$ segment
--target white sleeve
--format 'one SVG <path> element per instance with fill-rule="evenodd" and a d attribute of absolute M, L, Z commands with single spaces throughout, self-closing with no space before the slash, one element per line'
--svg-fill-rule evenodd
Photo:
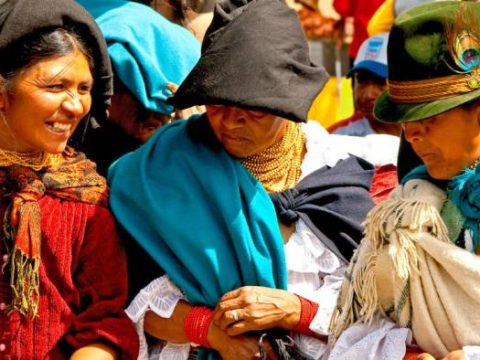
<path fill-rule="evenodd" d="M 343 280 L 343 276 L 346 266 L 340 259 L 321 243 L 301 219 L 296 224 L 296 229 L 285 246 L 286 259 L 288 270 L 288 290 L 318 303 L 320 307 L 310 325 L 310 329 L 320 335 L 327 335 L 331 317 L 336 304 L 339 291 Z M 322 341 L 313 337 L 297 334 L 294 340 L 302 351 L 313 359 L 320 359 L 327 350 L 327 345 Z"/>
<path fill-rule="evenodd" d="M 363 137 L 331 134 L 329 138 L 332 147 L 338 148 L 351 154 L 364 159 L 375 165 L 382 165 L 391 164 L 396 165 L 399 146 L 399 137 L 385 134 L 374 134 Z"/>
<path fill-rule="evenodd" d="M 343 332 L 335 344 L 327 360 L 362 360 L 366 359 L 385 360 L 402 360 L 406 352 L 406 345 L 409 341 L 411 337 L 411 330 L 407 328 L 401 328 L 391 321 L 387 319 L 378 316 L 373 319 L 372 324 L 354 324 Z"/>
<path fill-rule="evenodd" d="M 339 292 L 343 279 L 342 275 L 347 268 L 341 266 L 335 274 L 324 274 L 321 286 L 314 292 L 302 294 L 298 291 L 297 294 L 305 297 L 313 301 L 317 302 L 319 306 L 316 314 L 309 326 L 310 330 L 320 335 L 324 335 L 328 336 L 328 331 L 331 318 L 336 305 Z M 295 341 L 303 352 L 313 359 L 321 359 L 328 350 L 327 344 L 322 340 L 309 336 L 301 334 L 296 334 Z"/>
<path fill-rule="evenodd" d="M 154 280 L 141 290 L 126 309 L 127 314 L 135 325 L 140 342 L 140 346 L 138 360 L 187 360 L 190 352 L 191 343 L 181 344 L 175 344 L 163 342 L 154 346 L 148 347 L 144 330 L 144 319 L 147 311 L 152 311 L 159 316 L 165 318 L 170 318 L 179 300 L 185 300 L 185 297 L 178 287 L 172 283 L 167 275 L 165 275 Z"/>
<path fill-rule="evenodd" d="M 374 134 L 361 137 L 359 136 L 354 136 L 330 134 L 319 124 L 313 121 L 312 120 L 302 126 L 306 137 L 306 147 L 307 151 L 302 164 L 302 177 L 325 165 L 334 166 L 339 160 L 347 158 L 350 154 L 364 159 L 376 166 L 390 164 L 396 165 L 399 146 L 399 137 L 385 134 Z"/>
<path fill-rule="evenodd" d="M 463 349 L 465 357 L 465 360 L 480 360 L 480 346 L 464 346 Z"/>

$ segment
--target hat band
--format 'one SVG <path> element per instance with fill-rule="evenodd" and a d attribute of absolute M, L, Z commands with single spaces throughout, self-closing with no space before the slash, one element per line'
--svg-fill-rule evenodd
<path fill-rule="evenodd" d="M 427 102 L 447 98 L 456 95 L 470 92 L 480 88 L 480 72 L 478 68 L 466 75 L 454 75 L 417 81 L 399 81 L 387 80 L 389 97 L 395 102 L 400 103 L 416 103 Z"/>

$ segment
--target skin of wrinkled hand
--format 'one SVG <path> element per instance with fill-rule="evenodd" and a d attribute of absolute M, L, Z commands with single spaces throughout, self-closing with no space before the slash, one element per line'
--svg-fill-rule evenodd
<path fill-rule="evenodd" d="M 281 328 L 289 330 L 293 329 L 297 324 L 300 319 L 300 301 L 297 296 L 284 290 L 274 289 L 256 286 L 245 286 L 225 294 L 220 300 L 215 310 L 213 320 L 220 328 L 226 331 L 229 335 L 234 336 L 252 331 L 264 330 L 274 328 Z"/>

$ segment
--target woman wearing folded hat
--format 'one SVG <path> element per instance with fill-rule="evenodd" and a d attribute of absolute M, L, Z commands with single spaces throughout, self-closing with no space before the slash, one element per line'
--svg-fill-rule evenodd
<path fill-rule="evenodd" d="M 105 176 L 111 163 L 126 153 L 134 150 L 147 141 L 158 128 L 171 121 L 175 108 L 165 101 L 172 93 L 169 83 L 180 84 L 199 59 L 200 53 L 200 45 L 193 35 L 181 26 L 172 23 L 148 6 L 130 1 L 120 0 L 99 1 L 95 0 L 76 0 L 92 14 L 105 37 L 114 73 L 114 92 L 109 109 L 109 118 L 100 123 L 100 128 L 87 132 L 78 147 L 96 162 L 99 173 Z"/>
<path fill-rule="evenodd" d="M 216 356 L 215 350 L 225 359 L 252 358 L 258 351 L 258 339 L 262 332 L 277 329 L 295 332 L 295 341 L 309 357 L 320 358 L 327 346 L 315 337 L 325 337 L 340 278 L 361 234 L 361 221 L 372 204 L 368 193 L 373 167 L 361 159 L 349 157 L 348 151 L 365 156 L 382 155 L 384 164 L 396 157 L 382 152 L 382 145 L 397 146 L 395 137 L 375 135 L 369 138 L 353 138 L 331 135 L 314 123 L 303 124 L 310 106 L 326 80 L 325 71 L 311 63 L 306 42 L 295 12 L 279 0 L 256 0 L 251 2 L 225 1 L 217 5 L 213 21 L 203 44 L 200 60 L 173 97 L 172 103 L 179 108 L 206 104 L 206 114 L 165 126 L 142 148 L 122 158 L 112 166 L 109 175 L 111 186 L 111 206 L 119 222 L 167 274 L 153 281 L 139 293 L 128 309 L 143 341 L 145 332 L 163 341 L 159 349 L 162 358 L 188 358 L 192 345 L 204 347 L 201 353 Z M 141 348 L 141 357 L 146 358 L 148 352 L 145 341 Z M 278 218 L 282 221 L 286 245 L 279 230 Z M 273 205 L 268 193 L 273 193 Z M 143 264 L 137 264 L 140 272 Z"/>
<path fill-rule="evenodd" d="M 0 277 L 0 357 L 7 359 L 132 359 L 138 355 L 138 340 L 134 327 L 123 310 L 127 289 L 125 256 L 116 236 L 114 220 L 108 209 L 106 180 L 96 173 L 94 164 L 82 154 L 67 146 L 67 142 L 80 121 L 89 114 L 98 118 L 104 117 L 111 88 L 111 73 L 105 44 L 95 23 L 82 7 L 69 0 L 7 0 L 0 3 L 0 166 L 0 181 L 2 230 L 0 251 L 2 262 Z"/>
<path fill-rule="evenodd" d="M 477 311 L 480 305 L 479 206 L 478 196 L 480 147 L 480 31 L 478 19 L 480 15 L 480 3 L 444 1 L 415 7 L 398 17 L 391 31 L 388 52 L 389 76 L 388 91 L 381 95 L 375 106 L 375 115 L 382 121 L 402 124 L 404 136 L 424 164 L 409 171 L 389 199 L 370 212 L 366 222 L 365 235 L 344 281 L 339 299 L 339 309 L 332 321 L 332 343 L 337 340 L 330 359 L 375 358 L 402 359 L 405 353 L 405 344 L 417 346 L 416 353 L 425 352 L 418 359 L 469 359 L 480 355 L 480 317 Z"/>

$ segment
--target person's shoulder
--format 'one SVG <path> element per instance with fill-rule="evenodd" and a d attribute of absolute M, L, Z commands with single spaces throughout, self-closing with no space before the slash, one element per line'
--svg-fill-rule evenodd
<path fill-rule="evenodd" d="M 427 203 L 435 207 L 440 212 L 447 199 L 447 195 L 444 189 L 439 187 L 430 181 L 423 179 L 412 179 L 403 184 L 399 184 L 391 193 L 389 197 L 390 199 L 399 200 L 414 200 L 417 202 L 422 202 Z"/>
<path fill-rule="evenodd" d="M 396 164 L 399 144 L 399 137 L 385 134 L 374 134 L 363 136 L 355 136 L 345 135 L 331 134 L 328 138 L 328 143 L 331 148 L 337 149 L 338 152 L 348 154 L 354 155 L 358 157 L 363 158 L 375 165 Z"/>
<path fill-rule="evenodd" d="M 362 114 L 358 112 L 354 112 L 351 116 L 348 117 L 335 122 L 329 126 L 327 127 L 327 131 L 331 133 L 333 133 L 339 128 L 341 128 L 347 126 L 351 123 L 364 118 Z"/>
<path fill-rule="evenodd" d="M 362 118 L 351 121 L 343 126 L 339 127 L 331 133 L 341 135 L 360 136 L 364 136 L 374 134 L 374 132 L 369 123 L 368 119 Z"/>

